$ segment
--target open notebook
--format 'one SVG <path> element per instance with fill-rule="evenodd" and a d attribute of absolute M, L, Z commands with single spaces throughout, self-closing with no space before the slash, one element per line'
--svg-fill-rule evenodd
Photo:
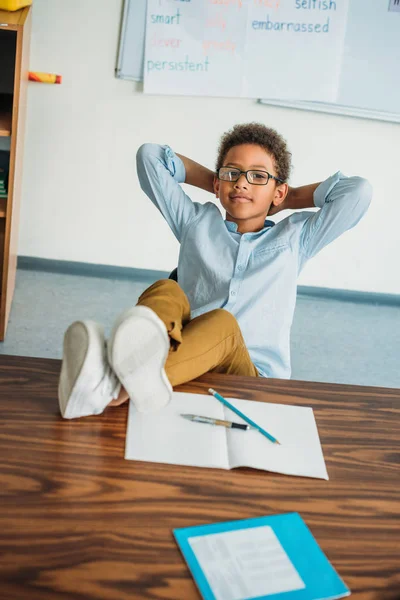
<path fill-rule="evenodd" d="M 237 467 L 248 467 L 291 475 L 304 476 L 329 479 L 323 456 L 313 411 L 310 407 L 301 407 L 227 398 L 228 401 L 279 440 L 281 445 L 273 444 L 256 430 L 243 431 L 187 421 L 179 415 L 187 413 L 239 422 L 242 420 L 212 396 L 196 394 L 174 392 L 170 403 L 158 412 L 145 414 L 137 411 L 131 401 L 129 408 L 125 455 L 125 459 L 191 466 L 230 469 Z"/>

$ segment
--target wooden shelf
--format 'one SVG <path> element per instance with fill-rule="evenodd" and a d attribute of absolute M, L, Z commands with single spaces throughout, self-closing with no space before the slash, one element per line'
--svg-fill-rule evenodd
<path fill-rule="evenodd" d="M 7 202 L 7 198 L 0 198 L 0 218 L 5 218 L 6 214 Z"/>
<path fill-rule="evenodd" d="M 16 30 L 23 27 L 28 16 L 30 7 L 29 6 L 16 11 L 12 11 L 0 10 L 0 29 Z"/>
<path fill-rule="evenodd" d="M 4 340 L 12 303 L 15 286 L 18 249 L 18 231 L 20 206 L 25 119 L 26 115 L 26 101 L 28 82 L 27 74 L 29 70 L 29 51 L 31 24 L 31 8 L 27 7 L 18 11 L 0 11 L 0 132 L 0 139 L 2 149 L 6 146 L 9 160 L 8 187 L 9 194 L 7 198 L 0 198 L 0 341 Z M 12 212 L 12 219 L 7 219 L 7 214 Z"/>
<path fill-rule="evenodd" d="M 0 136 L 3 137 L 9 137 L 11 134 L 11 113 L 0 113 Z"/>
<path fill-rule="evenodd" d="M 12 99 L 13 99 L 11 94 L 0 94 L 0 137 L 7 137 L 11 135 L 12 108 Z"/>

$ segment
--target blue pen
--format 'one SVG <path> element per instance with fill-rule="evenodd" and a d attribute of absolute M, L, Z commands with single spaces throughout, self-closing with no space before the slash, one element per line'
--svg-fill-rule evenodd
<path fill-rule="evenodd" d="M 266 437 L 273 443 L 280 445 L 280 442 L 274 437 L 244 414 L 239 410 L 237 409 L 218 393 L 213 389 L 209 387 L 208 392 L 212 395 L 228 408 L 240 417 L 246 422 L 250 425 L 256 428 L 260 433 Z"/>

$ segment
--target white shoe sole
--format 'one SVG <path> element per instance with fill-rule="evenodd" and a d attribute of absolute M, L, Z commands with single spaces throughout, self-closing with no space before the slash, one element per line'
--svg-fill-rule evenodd
<path fill-rule="evenodd" d="M 170 346 L 169 337 L 165 325 L 152 310 L 144 306 L 136 306 L 122 315 L 115 325 L 108 345 L 109 361 L 114 371 L 137 408 L 141 412 L 153 412 L 167 405 L 171 399 L 172 388 L 164 369 Z"/>
<path fill-rule="evenodd" d="M 69 419 L 101 413 L 106 408 L 102 406 L 96 407 L 90 401 L 88 393 L 95 385 L 93 365 L 103 364 L 107 360 L 103 327 L 92 321 L 81 322 L 77 321 L 70 325 L 64 336 L 63 351 L 63 358 L 58 388 L 59 407 L 63 417 Z"/>

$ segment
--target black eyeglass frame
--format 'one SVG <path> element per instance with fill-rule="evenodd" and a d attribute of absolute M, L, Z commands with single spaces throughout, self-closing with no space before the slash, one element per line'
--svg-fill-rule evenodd
<path fill-rule="evenodd" d="M 228 167 L 224 166 L 226 167 L 221 167 L 216 171 L 216 175 L 219 180 L 224 181 L 237 182 L 242 174 L 244 174 L 248 183 L 251 185 L 267 185 L 270 179 L 273 179 L 280 183 L 285 183 L 283 180 L 273 175 L 266 171 L 258 169 L 250 169 L 246 171 L 242 171 L 236 168 L 232 167 Z M 239 172 L 239 177 L 235 180 L 220 179 L 219 173 L 221 169 L 228 169 L 235 170 Z M 248 175 L 249 172 L 256 172 L 263 173 L 267 174 L 268 178 L 266 183 L 254 183 L 249 180 Z"/>

